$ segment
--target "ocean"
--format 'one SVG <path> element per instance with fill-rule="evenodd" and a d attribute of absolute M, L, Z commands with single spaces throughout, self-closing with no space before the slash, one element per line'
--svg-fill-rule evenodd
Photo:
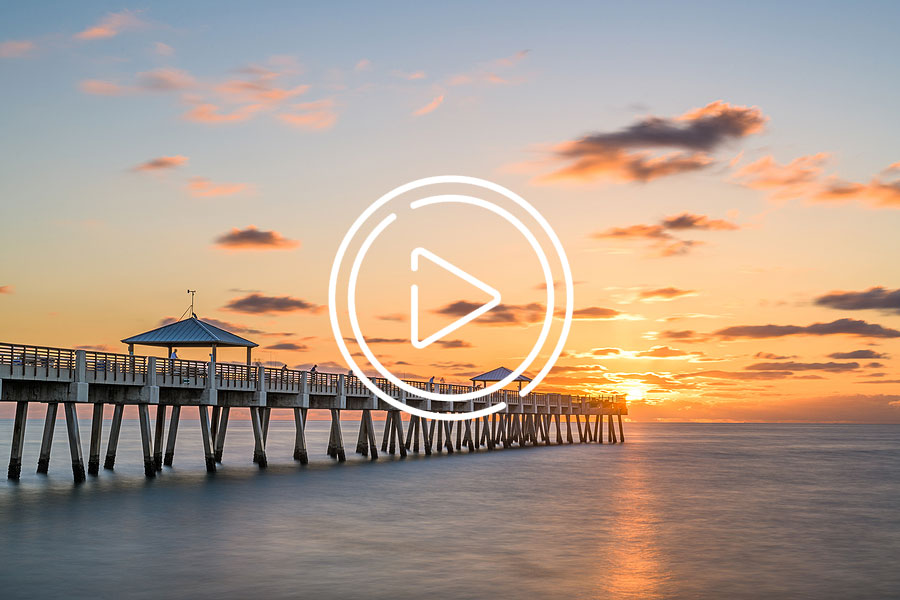
<path fill-rule="evenodd" d="M 124 421 L 116 468 L 74 487 L 63 422 L 58 423 L 49 476 L 35 475 L 42 422 L 28 421 L 22 480 L 0 484 L 0 598 L 312 598 L 471 599 L 572 598 L 900 598 L 900 425 L 706 424 L 625 424 L 626 444 L 556 446 L 401 458 L 385 456 L 372 463 L 354 454 L 357 422 L 343 423 L 348 462 L 340 465 L 325 456 L 328 422 L 309 421 L 310 465 L 292 462 L 293 427 L 291 422 L 272 421 L 268 445 L 269 468 L 261 472 L 252 462 L 252 436 L 248 421 L 231 421 L 222 466 L 214 476 L 205 473 L 197 420 L 182 419 L 174 465 L 152 481 L 144 479 L 137 421 Z M 8 463 L 12 420 L 1 420 L 2 467 Z M 82 442 L 87 452 L 89 419 L 82 421 Z"/>

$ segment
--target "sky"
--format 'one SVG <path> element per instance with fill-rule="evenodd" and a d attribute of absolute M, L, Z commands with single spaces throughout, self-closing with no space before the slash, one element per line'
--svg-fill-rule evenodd
<path fill-rule="evenodd" d="M 125 352 L 119 340 L 182 316 L 196 288 L 196 314 L 261 344 L 255 356 L 269 364 L 346 371 L 328 321 L 328 275 L 339 243 L 356 216 L 378 197 L 405 182 L 434 175 L 468 175 L 496 182 L 524 197 L 547 218 L 562 241 L 573 271 L 575 320 L 562 356 L 538 390 L 628 394 L 631 420 L 900 422 L 900 149 L 900 81 L 894 75 L 900 50 L 897 3 L 652 3 L 269 3 L 254 5 L 209 2 L 136 4 L 84 2 L 6 4 L 0 20 L 0 207 L 0 338 L 8 342 Z M 535 258 L 505 223 L 446 210 L 427 223 L 397 227 L 405 236 L 375 247 L 360 281 L 360 319 L 380 359 L 401 376 L 463 381 L 499 365 L 515 366 L 539 331 L 547 299 Z M 410 346 L 408 249 L 399 239 L 425 246 L 503 291 L 502 305 L 423 351 Z M 422 326 L 437 329 L 484 300 L 441 273 L 421 272 Z M 240 361 L 240 352 L 221 351 L 220 359 Z"/>

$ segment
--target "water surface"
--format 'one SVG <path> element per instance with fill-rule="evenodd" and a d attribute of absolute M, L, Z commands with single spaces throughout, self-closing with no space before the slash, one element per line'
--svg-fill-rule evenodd
<path fill-rule="evenodd" d="M 354 455 L 356 422 L 345 423 L 348 463 L 338 465 L 325 456 L 327 423 L 309 422 L 310 466 L 291 462 L 292 423 L 273 421 L 268 444 L 270 468 L 262 473 L 251 463 L 252 437 L 248 422 L 231 421 L 223 465 L 215 476 L 205 474 L 197 421 L 182 420 L 174 467 L 153 480 L 144 480 L 137 422 L 124 421 L 115 473 L 106 471 L 78 487 L 73 486 L 63 421 L 59 422 L 49 476 L 35 475 L 41 422 L 29 420 L 22 482 L 0 482 L 0 582 L 3 598 L 494 598 L 883 598 L 900 596 L 900 426 L 817 425 L 626 424 L 627 443 L 483 451 L 474 455 L 387 457 L 371 463 Z M 0 420 L 0 460 L 7 465 L 12 422 Z M 88 442 L 88 424 L 82 422 L 83 444 Z"/>

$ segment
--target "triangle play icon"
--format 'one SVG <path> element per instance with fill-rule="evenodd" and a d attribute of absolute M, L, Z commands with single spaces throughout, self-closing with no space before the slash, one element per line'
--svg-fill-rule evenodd
<path fill-rule="evenodd" d="M 491 300 L 433 334 L 423 340 L 419 338 L 419 315 L 418 286 L 413 283 L 410 287 L 410 299 L 411 344 L 418 349 L 423 349 L 452 332 L 491 310 L 500 304 L 501 296 L 499 292 L 473 276 L 424 248 L 418 247 L 411 252 L 411 271 L 418 272 L 419 258 L 424 258 L 462 279 L 490 296 Z"/>

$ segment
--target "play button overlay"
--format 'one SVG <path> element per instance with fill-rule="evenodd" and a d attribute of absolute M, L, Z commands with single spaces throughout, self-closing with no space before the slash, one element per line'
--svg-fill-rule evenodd
<path fill-rule="evenodd" d="M 549 372 L 563 350 L 571 325 L 574 302 L 571 270 L 560 240 L 546 219 L 530 204 L 514 192 L 493 182 L 467 176 L 437 176 L 414 181 L 395 188 L 368 206 L 349 228 L 337 250 L 329 279 L 328 302 L 329 317 L 335 342 L 345 362 L 370 392 L 388 404 L 416 416 L 440 420 L 461 420 L 478 418 L 506 409 L 505 402 L 491 403 L 492 394 L 507 387 L 535 363 L 540 354 L 543 363 L 529 383 L 517 392 L 523 396 L 531 392 Z M 357 312 L 357 292 L 360 270 L 378 268 L 378 261 L 365 263 L 367 254 L 382 237 L 393 238 L 379 248 L 398 244 L 397 235 L 418 236 L 407 232 L 427 233 L 418 243 L 409 243 L 410 295 L 410 352 L 420 352 L 501 305 L 501 295 L 498 290 L 425 247 L 432 246 L 433 236 L 426 235 L 445 227 L 465 249 L 475 243 L 485 259 L 490 258 L 490 248 L 466 228 L 460 232 L 448 228 L 446 216 L 448 210 L 463 211 L 467 222 L 480 222 L 488 213 L 512 226 L 503 239 L 519 234 L 534 254 L 539 266 L 540 287 L 546 295 L 544 317 L 533 345 L 516 351 L 516 356 L 524 356 L 519 365 L 501 380 L 485 387 L 452 394 L 439 393 L 419 382 L 407 382 L 390 371 L 367 342 Z M 423 338 L 419 285 L 424 260 L 480 291 L 488 299 L 457 319 Z M 393 285 L 388 276 L 398 271 L 398 265 L 382 264 L 371 276 L 382 286 Z M 458 412 L 438 412 L 429 410 L 433 401 L 446 410 L 447 403 L 467 403 L 457 408 Z M 358 362 L 360 354 L 383 379 L 371 378 Z M 356 341 L 360 352 L 350 352 L 346 340 Z M 557 287 L 564 293 L 564 303 L 559 303 Z M 407 398 L 416 400 L 418 407 L 403 402 Z M 441 255 L 454 256 L 442 248 Z M 536 323 L 529 323 L 529 332 Z M 487 239 L 494 238 L 493 230 Z"/>
<path fill-rule="evenodd" d="M 498 306 L 501 301 L 501 295 L 497 290 L 456 266 L 426 249 L 418 246 L 411 253 L 411 271 L 415 272 L 419 271 L 419 258 L 424 258 L 475 287 L 491 297 L 491 300 L 448 325 L 423 340 L 419 339 L 419 289 L 417 284 L 411 284 L 410 289 L 410 312 L 411 334 L 410 338 L 412 346 L 418 349 L 423 349 Z"/>

